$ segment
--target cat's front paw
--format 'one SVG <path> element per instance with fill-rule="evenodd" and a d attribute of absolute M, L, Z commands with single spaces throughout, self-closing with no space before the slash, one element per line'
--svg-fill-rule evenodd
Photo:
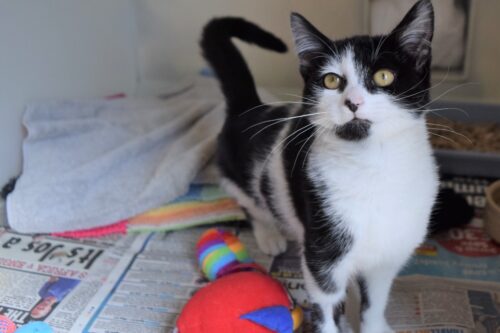
<path fill-rule="evenodd" d="M 286 251 L 287 245 L 287 241 L 285 237 L 276 230 L 269 228 L 258 227 L 254 229 L 254 234 L 258 245 L 261 251 L 269 255 L 275 256 L 282 253 Z"/>

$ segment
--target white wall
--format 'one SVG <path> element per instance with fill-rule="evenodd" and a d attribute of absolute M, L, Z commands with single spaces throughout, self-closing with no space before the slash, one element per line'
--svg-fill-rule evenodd
<path fill-rule="evenodd" d="M 246 57 L 259 84 L 267 86 L 291 87 L 291 91 L 296 92 L 301 83 L 293 50 L 289 21 L 291 11 L 300 12 L 334 37 L 342 37 L 362 32 L 362 0 L 317 0 L 313 1 L 295 0 L 274 0 L 270 1 L 260 0 L 212 0 L 208 1 L 190 0 L 171 0 L 167 1 L 151 0 L 139 0 L 137 4 L 139 36 L 139 63 L 141 80 L 158 80 L 175 77 L 180 78 L 197 72 L 202 66 L 206 66 L 200 55 L 198 42 L 202 28 L 214 16 L 242 16 L 274 33 L 285 41 L 290 47 L 290 52 L 286 55 L 277 54 L 241 44 Z"/>
<path fill-rule="evenodd" d="M 26 102 L 48 98 L 81 97 L 96 97 L 118 92 L 134 93 L 136 76 L 135 55 L 136 28 L 133 7 L 128 0 L 84 0 L 79 1 L 51 0 L 0 0 L 0 186 L 10 177 L 19 173 L 21 162 L 21 140 L 22 136 L 21 115 Z"/>
<path fill-rule="evenodd" d="M 192 75 L 204 65 L 197 44 L 202 26 L 213 16 L 235 15 L 242 16 L 273 32 L 286 41 L 288 45 L 292 46 L 288 20 L 290 11 L 294 10 L 301 13 L 332 38 L 340 38 L 363 32 L 363 17 L 365 0 L 316 0 L 312 1 L 298 0 L 207 0 L 203 1 L 195 0 L 137 0 L 139 36 L 139 53 L 140 77 L 143 81 L 170 78 L 179 78 Z M 476 17 L 474 21 L 470 74 L 467 81 L 478 83 L 473 85 L 466 85 L 445 95 L 449 99 L 487 101 L 500 103 L 500 39 L 498 35 L 500 6 L 500 1 L 488 0 L 479 1 L 474 0 L 476 7 Z M 242 49 L 250 65 L 258 84 L 270 87 L 275 91 L 296 93 L 300 91 L 301 83 L 297 70 L 297 63 L 292 51 L 287 55 L 278 55 L 262 50 L 244 45 Z M 462 83 L 453 82 L 440 84 L 433 91 L 433 96 L 438 96 L 443 92 L 453 88 Z M 280 98 L 287 99 L 287 95 L 281 93 Z M 276 90 L 277 86 L 286 88 Z"/>
<path fill-rule="evenodd" d="M 496 0 L 473 0 L 476 7 L 476 15 L 473 28 L 473 36 L 471 48 L 471 52 L 470 75 L 466 81 L 473 84 L 468 84 L 447 95 L 452 98 L 460 100 L 471 100 L 500 103 L 500 23 L 499 19 L 500 9 L 500 1 Z M 450 89 L 458 84 L 444 84 L 435 91 L 436 94 L 446 89 Z"/>

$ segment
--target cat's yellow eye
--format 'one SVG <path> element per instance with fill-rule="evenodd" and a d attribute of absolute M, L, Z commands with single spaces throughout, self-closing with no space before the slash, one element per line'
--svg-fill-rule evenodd
<path fill-rule="evenodd" d="M 387 69 L 380 69 L 374 74 L 373 79 L 373 80 L 378 87 L 386 87 L 392 84 L 395 78 L 394 74 L 391 70 Z"/>
<path fill-rule="evenodd" d="M 324 75 L 323 80 L 323 85 L 325 88 L 334 90 L 339 88 L 342 82 L 342 78 L 336 74 L 332 73 L 327 73 L 329 74 Z"/>

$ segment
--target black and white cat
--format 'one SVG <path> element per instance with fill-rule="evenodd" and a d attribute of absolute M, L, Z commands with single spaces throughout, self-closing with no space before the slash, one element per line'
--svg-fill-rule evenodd
<path fill-rule="evenodd" d="M 317 332 L 349 331 L 343 312 L 347 284 L 352 280 L 358 280 L 362 293 L 361 331 L 367 333 L 394 332 L 387 323 L 384 314 L 392 281 L 414 250 L 424 239 L 438 188 L 438 177 L 423 114 L 429 101 L 431 49 L 434 21 L 433 8 L 429 0 L 420 0 L 389 35 L 374 37 L 362 36 L 332 41 L 299 14 L 291 14 L 291 25 L 305 86 L 301 105 L 261 105 L 249 68 L 229 38 L 236 37 L 274 51 L 284 52 L 286 47 L 280 40 L 251 23 L 238 18 L 225 18 L 213 20 L 206 26 L 201 43 L 204 55 L 219 78 L 227 103 L 227 118 L 219 138 L 218 159 L 225 189 L 237 198 L 249 215 L 258 244 L 264 252 L 275 255 L 286 250 L 286 238 L 292 238 L 302 244 L 302 266 L 307 289 L 315 309 L 315 323 Z"/>

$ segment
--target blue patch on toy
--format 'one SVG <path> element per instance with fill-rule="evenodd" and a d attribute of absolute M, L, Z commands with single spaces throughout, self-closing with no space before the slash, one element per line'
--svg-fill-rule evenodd
<path fill-rule="evenodd" d="M 268 329 L 277 333 L 293 333 L 293 321 L 289 309 L 283 306 L 272 306 L 266 308 L 260 309 L 244 315 L 240 317 L 240 318 L 249 320 Z"/>

